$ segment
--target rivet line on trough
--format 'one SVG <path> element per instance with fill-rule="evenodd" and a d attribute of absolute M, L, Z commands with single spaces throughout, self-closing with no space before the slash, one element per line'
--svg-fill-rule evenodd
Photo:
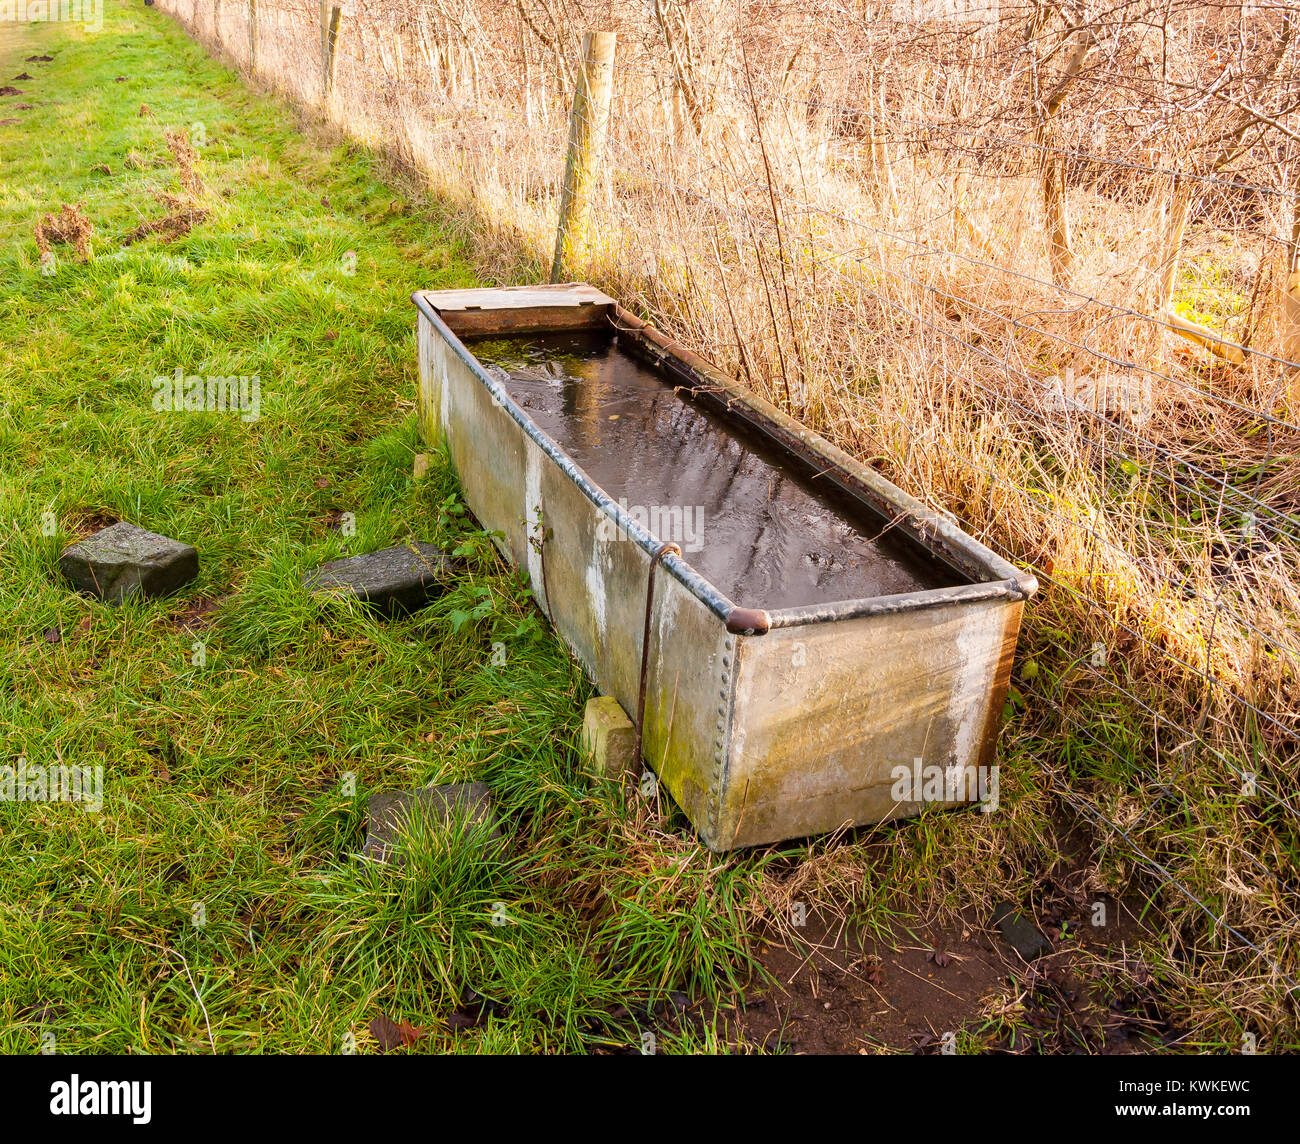
<path fill-rule="evenodd" d="M 722 671 L 719 693 L 720 703 L 715 746 L 713 774 L 714 796 L 708 803 L 709 829 L 711 837 L 716 838 L 718 816 L 721 809 L 722 787 L 725 775 L 726 755 L 726 731 L 728 707 L 730 700 L 730 680 L 735 641 L 735 635 L 729 634 L 724 639 L 724 653 L 721 657 Z"/>

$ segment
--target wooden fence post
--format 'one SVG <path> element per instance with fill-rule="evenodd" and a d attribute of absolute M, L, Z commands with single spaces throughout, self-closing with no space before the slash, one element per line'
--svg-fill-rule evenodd
<path fill-rule="evenodd" d="M 571 115 L 567 155 L 555 249 L 550 282 L 563 282 L 565 273 L 584 258 L 588 247 L 587 230 L 590 193 L 595 181 L 608 127 L 609 109 L 613 83 L 613 65 L 616 37 L 614 31 L 585 33 L 582 40 L 582 63 L 578 75 Z"/>
<path fill-rule="evenodd" d="M 341 18 L 341 7 L 329 4 L 327 0 L 321 0 L 320 5 L 323 103 L 328 103 L 331 96 L 336 74 L 337 45 Z"/>
<path fill-rule="evenodd" d="M 257 29 L 257 0 L 248 0 L 248 32 L 249 66 L 250 73 L 256 73 L 258 44 Z"/>

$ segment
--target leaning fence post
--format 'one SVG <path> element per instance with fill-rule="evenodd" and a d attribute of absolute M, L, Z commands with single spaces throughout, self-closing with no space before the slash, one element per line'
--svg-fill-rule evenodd
<path fill-rule="evenodd" d="M 582 40 L 582 64 L 578 74 L 571 115 L 566 163 L 554 257 L 549 281 L 562 282 L 566 271 L 584 256 L 587 246 L 587 223 L 590 196 L 607 130 L 613 79 L 613 63 L 616 35 L 610 31 L 585 33 Z"/>
<path fill-rule="evenodd" d="M 257 0 L 248 0 L 248 32 L 249 66 L 250 73 L 256 73 L 258 40 L 257 33 Z"/>
<path fill-rule="evenodd" d="M 341 7 L 329 4 L 327 0 L 321 0 L 320 5 L 323 103 L 328 103 L 334 84 L 336 72 L 336 55 L 341 15 Z"/>

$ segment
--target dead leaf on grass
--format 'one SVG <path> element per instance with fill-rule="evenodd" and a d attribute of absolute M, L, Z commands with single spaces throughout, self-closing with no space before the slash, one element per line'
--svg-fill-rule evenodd
<path fill-rule="evenodd" d="M 369 1029 L 382 1051 L 386 1052 L 415 1044 L 419 1040 L 426 1035 L 426 1028 L 413 1026 L 407 1021 L 394 1022 L 386 1016 L 381 1014 L 370 1021 Z"/>

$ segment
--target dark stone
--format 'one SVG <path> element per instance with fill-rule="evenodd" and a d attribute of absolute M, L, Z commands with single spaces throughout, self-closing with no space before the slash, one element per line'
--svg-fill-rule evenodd
<path fill-rule="evenodd" d="M 128 522 L 118 522 L 65 549 L 60 558 L 60 568 L 72 587 L 116 605 L 133 597 L 156 597 L 174 592 L 196 576 L 198 571 L 198 553 L 193 547 L 146 530 Z"/>
<path fill-rule="evenodd" d="M 1052 946 L 1044 934 L 1030 921 L 1023 916 L 1011 902 L 1002 902 L 995 907 L 991 921 L 1002 937 L 1024 960 L 1029 961 L 1052 952 Z"/>
<path fill-rule="evenodd" d="M 367 839 L 361 851 L 361 857 L 380 862 L 390 862 L 404 822 L 408 821 L 414 807 L 419 806 L 430 821 L 449 823 L 457 816 L 475 820 L 486 827 L 485 838 L 499 839 L 501 835 L 491 811 L 490 790 L 486 784 L 477 782 L 464 784 L 449 784 L 408 791 L 384 792 L 371 796 L 368 802 Z"/>
<path fill-rule="evenodd" d="M 443 593 L 452 568 L 451 559 L 433 544 L 414 543 L 329 562 L 303 576 L 303 586 L 317 595 L 350 594 L 360 601 L 391 615 L 414 611 Z"/>

